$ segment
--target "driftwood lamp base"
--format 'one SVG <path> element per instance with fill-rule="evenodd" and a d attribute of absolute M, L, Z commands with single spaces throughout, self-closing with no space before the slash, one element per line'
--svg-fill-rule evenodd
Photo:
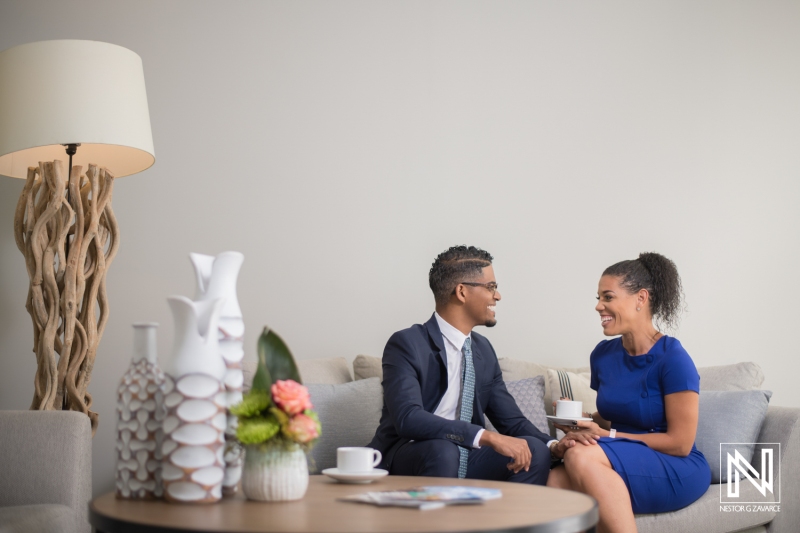
<path fill-rule="evenodd" d="M 73 166 L 69 178 L 65 180 L 61 161 L 56 160 L 28 168 L 27 178 L 15 212 L 14 227 L 16 243 L 24 258 L 30 281 L 26 307 L 32 318 L 34 339 L 33 348 L 37 361 L 34 396 L 31 405 L 34 410 L 73 410 L 85 413 L 91 420 L 93 435 L 98 425 L 98 414 L 90 410 L 92 398 L 88 388 L 98 346 L 108 319 L 109 310 L 106 289 L 106 273 L 117 251 L 119 243 L 118 225 L 111 206 L 114 176 L 107 170 L 90 164 L 85 175 L 81 176 L 82 166 Z"/>

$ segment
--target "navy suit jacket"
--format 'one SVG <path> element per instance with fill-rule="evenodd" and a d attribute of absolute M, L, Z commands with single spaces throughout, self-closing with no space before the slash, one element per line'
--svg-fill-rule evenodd
<path fill-rule="evenodd" d="M 546 443 L 553 437 L 538 430 L 522 413 L 505 386 L 495 352 L 489 340 L 472 331 L 472 350 L 476 381 L 472 420 L 468 422 L 459 420 L 448 420 L 433 414 L 447 389 L 448 379 L 444 341 L 436 320 L 433 315 L 425 324 L 418 324 L 393 334 L 385 348 L 382 361 L 383 373 L 384 404 L 380 424 L 369 446 L 383 453 L 382 467 L 389 469 L 396 449 L 410 440 L 445 439 L 459 445 L 471 448 L 478 430 L 485 427 L 485 415 L 489 418 L 497 430 L 502 434 L 516 437 L 529 436 L 537 438 Z"/>

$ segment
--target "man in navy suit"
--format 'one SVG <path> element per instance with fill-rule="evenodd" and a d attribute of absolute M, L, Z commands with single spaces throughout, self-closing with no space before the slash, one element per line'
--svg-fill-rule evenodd
<path fill-rule="evenodd" d="M 436 311 L 425 324 L 418 324 L 393 334 L 385 348 L 382 361 L 383 371 L 384 405 L 380 424 L 369 446 L 383 453 L 382 467 L 395 475 L 457 477 L 545 484 L 552 459 L 563 457 L 564 451 L 578 442 L 593 444 L 593 438 L 570 432 L 561 442 L 540 431 L 523 415 L 505 386 L 494 349 L 486 338 L 472 331 L 475 326 L 493 327 L 496 323 L 495 308 L 500 299 L 490 253 L 474 247 L 456 246 L 440 254 L 430 268 L 429 283 L 435 297 Z M 499 432 L 485 430 L 485 415 L 490 419 Z"/>

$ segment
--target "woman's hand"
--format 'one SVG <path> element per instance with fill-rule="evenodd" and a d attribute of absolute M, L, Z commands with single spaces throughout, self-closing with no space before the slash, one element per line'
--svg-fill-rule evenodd
<path fill-rule="evenodd" d="M 596 434 L 594 434 L 589 431 L 572 431 L 565 435 L 559 442 L 552 446 L 551 444 L 553 455 L 558 458 L 563 458 L 567 450 L 575 446 L 579 443 L 585 445 L 596 445 L 600 437 Z"/>
<path fill-rule="evenodd" d="M 575 439 L 579 435 L 592 436 L 598 438 L 601 436 L 608 436 L 609 432 L 601 427 L 593 421 L 581 420 L 576 420 L 577 425 L 570 426 L 554 423 L 554 426 L 568 435 L 576 435 Z"/>

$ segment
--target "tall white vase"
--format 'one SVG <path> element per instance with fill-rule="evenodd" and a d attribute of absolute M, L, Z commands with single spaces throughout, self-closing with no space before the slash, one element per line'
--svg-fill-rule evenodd
<path fill-rule="evenodd" d="M 227 408 L 241 401 L 243 382 L 242 360 L 244 356 L 243 342 L 244 338 L 244 324 L 236 290 L 238 276 L 244 257 L 240 252 L 229 251 L 213 256 L 191 253 L 190 258 L 195 270 L 197 283 L 195 301 L 203 301 L 224 298 L 225 302 L 220 316 L 218 340 L 221 354 L 227 369 L 225 377 L 226 403 Z M 228 412 L 226 434 L 225 457 L 225 475 L 223 483 L 223 494 L 230 495 L 235 493 L 242 473 L 244 450 L 235 438 L 237 425 L 237 418 Z"/>
<path fill-rule="evenodd" d="M 168 377 L 165 388 L 167 413 L 163 427 L 164 433 L 162 473 L 165 499 L 176 502 L 211 503 L 221 500 L 224 472 L 224 434 L 226 423 L 226 399 L 223 382 L 226 372 L 225 364 L 220 354 L 217 336 L 219 317 L 224 301 L 220 299 L 196 302 L 181 296 L 168 297 L 175 324 L 173 356 L 165 368 Z"/>
<path fill-rule="evenodd" d="M 161 477 L 161 449 L 163 437 L 162 425 L 166 414 L 164 402 L 165 377 L 157 362 L 156 335 L 157 323 L 138 323 L 133 325 L 134 329 L 133 355 L 130 367 L 124 375 L 118 388 L 117 419 L 117 444 L 116 490 L 118 498 L 151 499 L 162 497 L 163 492 Z"/>

